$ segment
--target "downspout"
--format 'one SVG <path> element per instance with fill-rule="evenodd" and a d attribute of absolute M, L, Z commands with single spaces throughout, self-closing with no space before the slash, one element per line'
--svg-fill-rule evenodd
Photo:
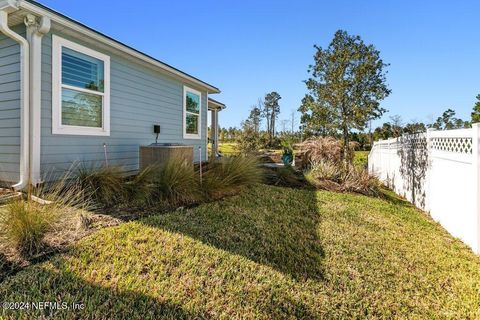
<path fill-rule="evenodd" d="M 206 103 L 205 107 L 206 111 L 205 124 L 205 138 L 206 144 L 205 143 L 206 150 L 205 148 L 206 155 L 206 159 L 204 160 L 208 162 L 209 158 L 208 147 L 209 140 L 208 135 L 208 90 L 206 93 Z M 213 148 L 213 145 L 212 146 Z"/>
<path fill-rule="evenodd" d="M 30 45 L 30 139 L 29 148 L 30 156 L 29 160 L 30 166 L 30 174 L 29 179 L 34 186 L 41 182 L 40 161 L 41 149 L 41 104 L 42 50 L 42 39 L 44 35 L 50 31 L 51 24 L 49 17 L 42 17 L 38 20 L 34 15 L 28 14 L 24 21 L 27 28 L 27 39 Z"/>
<path fill-rule="evenodd" d="M 15 41 L 20 45 L 20 54 L 21 72 L 20 77 L 21 85 L 20 106 L 21 110 L 20 115 L 20 169 L 20 181 L 11 187 L 19 190 L 23 189 L 28 185 L 29 181 L 29 120 L 30 115 L 29 96 L 30 79 L 29 50 L 29 44 L 27 40 L 10 29 L 8 25 L 8 13 L 18 10 L 13 1 L 0 1 L 0 32 Z"/>

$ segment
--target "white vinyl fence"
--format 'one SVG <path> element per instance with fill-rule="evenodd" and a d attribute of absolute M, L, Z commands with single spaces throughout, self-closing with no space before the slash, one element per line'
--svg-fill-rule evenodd
<path fill-rule="evenodd" d="M 473 124 L 472 129 L 461 129 L 441 131 L 429 130 L 425 133 L 404 136 L 397 138 L 375 142 L 368 158 L 368 166 L 369 172 L 377 176 L 397 193 L 427 212 L 447 230 L 454 236 L 459 238 L 473 249 L 475 253 L 480 254 L 480 169 L 480 124 Z"/>

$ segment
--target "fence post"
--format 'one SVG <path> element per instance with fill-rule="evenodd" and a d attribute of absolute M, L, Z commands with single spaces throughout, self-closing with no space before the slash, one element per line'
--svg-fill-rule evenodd
<path fill-rule="evenodd" d="M 476 231 L 476 235 L 477 241 L 475 251 L 478 254 L 480 254 L 480 166 L 480 123 L 473 123 L 472 126 L 472 162 L 473 170 L 474 188 L 475 194 L 474 201 L 474 205 L 475 213 L 477 218 Z"/>
<path fill-rule="evenodd" d="M 437 130 L 433 128 L 428 128 L 427 127 L 425 136 L 426 140 L 427 156 L 427 166 L 425 174 L 426 188 L 425 193 L 426 197 L 425 202 L 425 209 L 423 209 L 427 212 L 431 211 L 430 205 L 431 199 L 431 172 L 432 162 L 431 164 L 432 158 L 431 135 L 432 131 L 433 131 Z"/>

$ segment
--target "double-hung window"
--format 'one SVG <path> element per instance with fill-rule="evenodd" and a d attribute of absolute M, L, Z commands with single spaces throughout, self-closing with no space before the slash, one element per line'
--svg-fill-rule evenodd
<path fill-rule="evenodd" d="M 198 91 L 184 86 L 184 99 L 183 103 L 184 111 L 183 113 L 184 117 L 184 138 L 191 139 L 200 139 L 201 135 L 201 93 Z"/>
<path fill-rule="evenodd" d="M 110 57 L 98 52 L 54 35 L 52 41 L 53 58 L 52 77 L 53 86 L 52 91 L 52 134 L 91 135 L 109 136 L 110 130 Z"/>

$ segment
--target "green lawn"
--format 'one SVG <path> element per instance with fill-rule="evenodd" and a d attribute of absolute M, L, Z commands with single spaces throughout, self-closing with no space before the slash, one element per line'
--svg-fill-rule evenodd
<path fill-rule="evenodd" d="M 240 153 L 237 149 L 237 143 L 235 142 L 226 142 L 224 143 L 220 143 L 219 146 L 219 152 L 225 155 L 236 155 Z M 261 152 L 271 152 L 277 154 L 282 154 L 284 150 L 280 149 L 262 149 Z"/>
<path fill-rule="evenodd" d="M 230 143 L 220 143 L 219 146 L 219 152 L 225 155 L 234 155 L 239 153 L 236 148 L 236 143 L 234 142 Z"/>
<path fill-rule="evenodd" d="M 2 301 L 55 301 L 85 303 L 85 309 L 80 311 L 54 311 L 54 318 L 182 319 L 188 318 L 250 319 L 383 318 L 463 319 L 480 317 L 480 260 L 465 246 L 412 206 L 395 198 L 384 200 L 357 195 L 259 185 L 238 196 L 188 209 L 145 219 L 102 230 L 82 240 L 67 253 L 30 267 L 5 280 L 0 286 Z M 42 315 L 41 311 L 8 311 L 0 309 L 6 317 L 30 319 Z"/>

